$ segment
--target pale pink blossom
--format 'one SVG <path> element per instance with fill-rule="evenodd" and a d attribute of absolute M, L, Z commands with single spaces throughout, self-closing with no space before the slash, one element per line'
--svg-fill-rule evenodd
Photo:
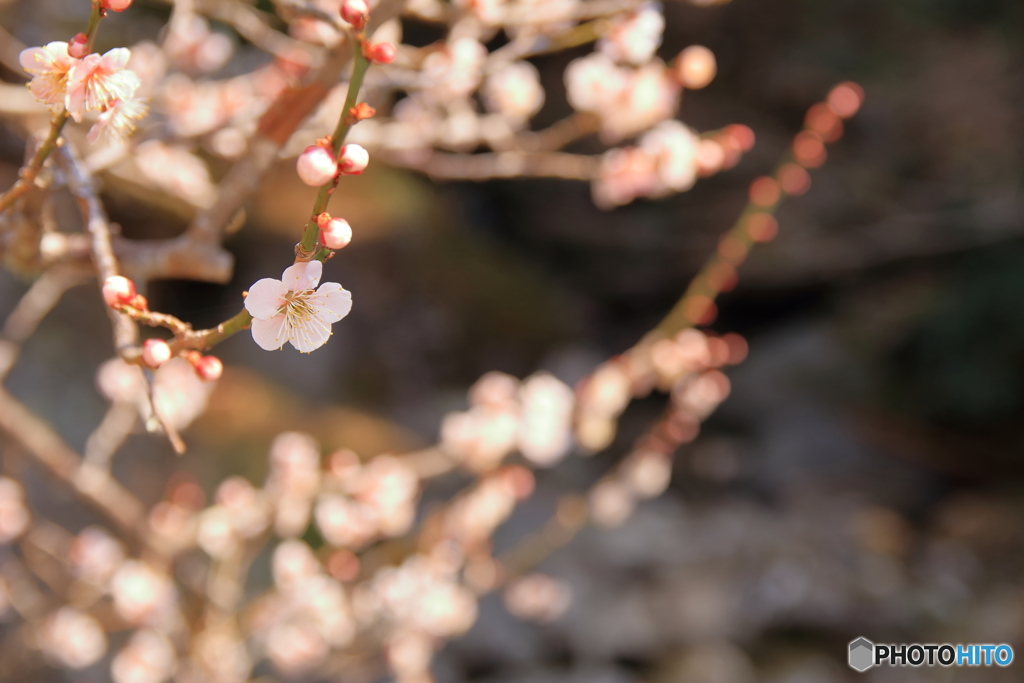
<path fill-rule="evenodd" d="M 84 529 L 71 543 L 68 553 L 71 569 L 78 578 L 97 586 L 104 586 L 121 565 L 125 558 L 124 546 L 106 530 L 96 526 L 91 526 Z"/>
<path fill-rule="evenodd" d="M 116 12 L 121 12 L 128 8 L 132 3 L 133 0 L 102 0 L 102 7 Z"/>
<path fill-rule="evenodd" d="M 86 111 L 103 111 L 116 100 L 131 100 L 140 83 L 137 74 L 124 68 L 130 59 L 130 51 L 126 48 L 116 48 L 102 55 L 92 53 L 72 67 L 68 74 L 65 108 L 75 121 L 81 121 Z"/>
<path fill-rule="evenodd" d="M 601 53 L 593 53 L 570 62 L 564 73 L 568 101 L 575 110 L 587 112 L 599 112 L 608 106 L 622 91 L 627 86 L 628 70 L 616 66 L 608 56 Z"/>
<path fill-rule="evenodd" d="M 598 43 L 598 49 L 616 62 L 640 65 L 650 60 L 661 43 L 665 22 L 662 13 L 653 5 L 646 5 L 633 13 L 622 16 L 613 22 L 612 27 Z"/>
<path fill-rule="evenodd" d="M 483 89 L 484 98 L 489 110 L 502 114 L 517 126 L 525 125 L 526 121 L 540 110 L 545 100 L 545 93 L 540 83 L 539 74 L 536 68 L 528 62 L 520 61 L 508 65 L 495 72 L 488 77 Z"/>
<path fill-rule="evenodd" d="M 282 348 L 285 342 L 289 342 L 301 352 L 308 353 L 324 345 L 331 334 L 331 325 L 345 317 L 352 308 L 351 294 L 336 283 L 328 282 L 316 288 L 322 274 L 323 263 L 314 260 L 295 264 L 285 270 L 281 280 L 266 278 L 258 281 L 250 289 L 245 301 L 245 308 L 253 316 L 252 335 L 257 344 L 265 350 L 276 350 Z"/>
<path fill-rule="evenodd" d="M 68 42 L 56 41 L 43 46 L 24 49 L 18 57 L 22 68 L 33 76 L 28 86 L 34 96 L 54 111 L 58 111 L 64 106 L 67 89 L 69 73 L 80 61 L 70 56 L 68 50 Z"/>
<path fill-rule="evenodd" d="M 147 101 L 142 98 L 133 98 L 125 100 L 116 99 L 100 114 L 96 122 L 89 131 L 87 138 L 90 143 L 94 143 L 104 135 L 114 140 L 125 141 L 136 130 L 136 123 L 147 115 L 149 107 Z"/>
<path fill-rule="evenodd" d="M 543 622 L 550 622 L 555 620 L 567 610 L 571 603 L 572 594 L 568 584 L 544 574 L 532 573 L 512 581 L 504 592 L 504 601 L 509 612 L 522 619 Z"/>
<path fill-rule="evenodd" d="M 80 669 L 92 665 L 106 653 L 107 641 L 103 628 L 94 618 L 79 610 L 71 607 L 63 607 L 47 619 L 43 624 L 40 642 L 47 658 L 60 665 L 72 669 Z"/>
<path fill-rule="evenodd" d="M 608 105 L 598 113 L 602 116 L 601 138 L 606 144 L 633 136 L 674 115 L 679 105 L 680 86 L 671 76 L 662 60 L 655 59 L 638 69 L 629 70 L 625 85 Z"/>
<path fill-rule="evenodd" d="M 136 295 L 136 289 L 134 283 L 130 280 L 122 276 L 115 275 L 106 278 L 102 287 L 102 293 L 104 300 L 108 306 L 114 307 L 130 304 Z"/>
<path fill-rule="evenodd" d="M 145 629 L 136 632 L 126 646 L 116 655 L 111 663 L 111 677 L 115 683 L 161 683 L 171 677 L 177 667 L 177 657 L 173 645 L 165 635 L 155 630 Z"/>
<path fill-rule="evenodd" d="M 700 140 L 696 134 L 676 119 L 660 123 L 643 135 L 639 142 L 640 147 L 654 158 L 658 184 L 646 195 L 654 197 L 690 189 L 696 180 L 698 168 L 697 153 Z"/>

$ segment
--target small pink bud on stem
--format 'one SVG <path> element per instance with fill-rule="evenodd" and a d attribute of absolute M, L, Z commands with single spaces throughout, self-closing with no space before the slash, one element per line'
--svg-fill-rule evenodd
<path fill-rule="evenodd" d="M 148 367 L 154 369 L 158 368 L 172 357 L 172 352 L 170 347 L 164 340 L 158 339 L 148 339 L 143 343 L 142 352 L 142 361 Z"/>
<path fill-rule="evenodd" d="M 299 155 L 296 165 L 297 172 L 301 180 L 308 186 L 319 187 L 332 180 L 338 174 L 338 166 L 329 150 L 319 145 L 313 145 L 306 148 L 303 153 Z"/>
<path fill-rule="evenodd" d="M 370 9 L 366 0 L 344 0 L 340 7 L 340 15 L 343 20 L 359 30 L 364 28 L 369 15 Z"/>
<path fill-rule="evenodd" d="M 340 150 L 338 166 L 342 174 L 351 175 L 361 174 L 367 166 L 369 161 L 369 155 L 366 149 L 357 144 L 350 143 L 342 146 Z"/>
<path fill-rule="evenodd" d="M 372 44 L 367 40 L 363 45 L 363 56 L 370 60 L 382 64 L 388 64 L 394 61 L 397 52 L 396 48 L 393 44 L 386 42 Z"/>
<path fill-rule="evenodd" d="M 88 55 L 88 51 L 87 45 L 88 41 L 87 36 L 83 33 L 78 33 L 68 42 L 68 54 L 75 59 L 81 59 Z"/>
<path fill-rule="evenodd" d="M 364 102 L 360 102 L 349 110 L 349 115 L 354 123 L 363 120 L 371 118 L 375 115 L 376 111 L 372 106 Z"/>
<path fill-rule="evenodd" d="M 111 10 L 115 12 L 121 12 L 128 8 L 131 5 L 133 0 L 101 0 L 101 7 L 104 9 Z"/>
<path fill-rule="evenodd" d="M 137 293 L 134 283 L 130 280 L 122 276 L 109 276 L 104 282 L 102 289 L 102 293 L 104 300 L 108 306 L 116 309 L 126 305 L 131 305 L 137 297 Z"/>
<path fill-rule="evenodd" d="M 329 249 L 336 250 L 341 249 L 348 245 L 352 239 L 352 229 L 350 225 L 346 220 L 339 218 L 329 218 L 322 222 L 318 219 L 318 224 L 320 225 L 319 240 L 321 244 Z M 322 217 L 328 214 L 321 214 Z"/>
<path fill-rule="evenodd" d="M 223 372 L 223 365 L 219 358 L 212 356 L 202 356 L 193 362 L 194 369 L 198 377 L 204 381 L 210 382 L 219 379 Z"/>

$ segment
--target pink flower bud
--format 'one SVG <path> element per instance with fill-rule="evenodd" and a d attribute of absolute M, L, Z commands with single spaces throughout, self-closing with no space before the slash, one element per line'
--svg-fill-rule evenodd
<path fill-rule="evenodd" d="M 364 0 L 344 0 L 341 5 L 340 10 L 340 14 L 343 20 L 359 30 L 365 26 L 370 10 L 368 3 Z"/>
<path fill-rule="evenodd" d="M 68 42 L 68 54 L 75 59 L 83 59 L 88 53 L 87 45 L 88 39 L 84 33 L 78 33 Z"/>
<path fill-rule="evenodd" d="M 322 245 L 330 249 L 337 250 L 345 247 L 351 242 L 352 236 L 352 230 L 350 225 L 346 220 L 338 218 L 332 218 L 321 226 L 319 233 L 319 240 Z"/>
<path fill-rule="evenodd" d="M 108 9 L 117 12 L 121 12 L 128 8 L 132 4 L 132 0 L 101 0 L 101 7 L 104 9 Z"/>
<path fill-rule="evenodd" d="M 142 352 L 142 358 L 143 362 L 146 366 L 154 369 L 159 367 L 173 356 L 170 346 L 164 340 L 158 339 L 148 339 L 143 343 Z"/>
<path fill-rule="evenodd" d="M 223 364 L 216 356 L 203 356 L 194 363 L 194 367 L 197 375 L 204 381 L 210 382 L 219 379 L 223 371 Z"/>
<path fill-rule="evenodd" d="M 397 52 L 396 47 L 390 43 L 384 42 L 373 44 L 366 42 L 363 51 L 365 57 L 370 60 L 382 64 L 387 64 L 393 62 Z"/>
<path fill-rule="evenodd" d="M 341 147 L 338 167 L 342 173 L 351 175 L 361 174 L 367 166 L 369 161 L 369 156 L 367 150 L 358 144 L 346 144 Z"/>
<path fill-rule="evenodd" d="M 109 276 L 104 282 L 102 289 L 102 294 L 105 302 L 112 308 L 117 308 L 123 305 L 131 304 L 132 300 L 136 297 L 136 290 L 133 282 L 122 276 Z"/>
<path fill-rule="evenodd" d="M 337 165 L 330 151 L 317 145 L 313 145 L 306 148 L 298 158 L 296 168 L 298 174 L 301 180 L 307 185 L 315 187 L 321 186 L 332 180 L 336 175 L 338 171 Z"/>

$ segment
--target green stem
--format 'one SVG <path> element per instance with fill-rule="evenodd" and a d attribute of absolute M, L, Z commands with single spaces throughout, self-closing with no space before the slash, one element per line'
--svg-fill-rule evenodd
<path fill-rule="evenodd" d="M 202 343 L 201 348 L 208 349 L 240 331 L 249 327 L 253 320 L 251 315 L 244 307 L 240 312 L 231 318 L 217 325 L 216 327 L 196 333 Z"/>
<path fill-rule="evenodd" d="M 62 109 L 59 113 L 55 114 L 51 122 L 50 130 L 46 139 L 36 151 L 29 163 L 19 172 L 19 180 L 7 191 L 0 196 L 0 212 L 4 211 L 10 207 L 16 199 L 26 193 L 34 184 L 47 158 L 57 145 L 60 134 L 69 117 L 67 111 Z M 89 21 L 86 31 L 87 41 L 87 52 L 91 52 L 103 13 L 99 0 L 93 0 Z"/>
<path fill-rule="evenodd" d="M 350 110 L 355 107 L 359 91 L 370 63 L 362 54 L 362 39 L 358 37 L 352 40 L 354 57 L 354 65 L 346 99 L 335 130 L 332 136 L 332 147 L 334 156 L 337 156 L 352 125 Z M 331 196 L 338 184 L 340 176 L 336 177 L 321 187 L 313 207 L 310 220 L 306 225 L 300 245 L 301 251 L 307 254 L 315 250 L 319 229 L 315 218 L 325 211 Z M 320 252 L 315 255 L 321 261 Z"/>

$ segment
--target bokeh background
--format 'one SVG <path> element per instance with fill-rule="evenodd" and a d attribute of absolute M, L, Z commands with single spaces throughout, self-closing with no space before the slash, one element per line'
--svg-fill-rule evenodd
<path fill-rule="evenodd" d="M 736 169 L 700 182 L 689 193 L 603 212 L 593 207 L 586 184 L 555 180 L 438 183 L 375 163 L 364 176 L 344 181 L 334 202 L 355 227 L 354 243 L 326 266 L 327 275 L 352 291 L 356 307 L 315 355 L 262 351 L 243 333 L 218 348 L 227 368 L 205 414 L 184 435 L 190 451 L 179 459 L 162 439 L 140 433 L 130 438 L 114 465 L 118 477 L 148 503 L 162 498 L 169 477 L 193 477 L 209 492 L 231 473 L 262 481 L 269 442 L 281 430 L 308 430 L 328 449 L 347 445 L 364 457 L 432 444 L 444 413 L 464 407 L 466 387 L 495 368 L 522 377 L 544 368 L 572 385 L 600 361 L 629 347 L 661 318 L 742 208 L 749 180 L 769 170 L 801 125 L 804 111 L 841 79 L 859 82 L 867 100 L 804 197 L 788 200 L 779 211 L 780 236 L 752 252 L 713 329 L 744 334 L 751 346 L 747 361 L 729 371 L 733 394 L 678 457 L 671 488 L 614 531 L 587 530 L 540 566 L 571 588 L 572 604 L 560 619 L 541 626 L 510 617 L 499 596 L 485 598 L 477 624 L 434 662 L 438 681 L 593 681 L 601 683 L 836 683 L 859 678 L 845 663 L 846 643 L 860 635 L 877 642 L 1024 643 L 1024 239 L 1022 192 L 1024 104 L 1024 6 L 1016 0 L 736 0 L 714 8 L 666 3 L 665 58 L 696 42 L 713 49 L 720 74 L 705 90 L 685 93 L 680 116 L 701 131 L 736 122 L 752 127 L 758 143 Z M 107 408 L 92 379 L 97 365 L 112 355 L 109 327 L 96 288 L 79 287 L 49 317 L 6 383 L 13 393 L 48 419 L 79 450 Z M 284 161 L 250 204 L 246 223 L 227 243 L 238 264 L 229 286 L 173 281 L 152 283 L 152 305 L 205 327 L 236 311 L 239 294 L 252 282 L 284 269 L 312 195 Z M 617 461 L 664 407 L 663 395 L 631 405 L 613 448 L 592 458 L 574 457 L 538 474 L 539 491 L 495 538 L 499 551 L 540 526 L 564 491 L 582 491 Z M 64 0 L 0 3 L 0 24 L 25 45 L 39 44 L 77 31 L 88 3 Z M 132 237 L 165 237 L 182 230 L 186 222 L 108 181 L 103 192 L 112 218 Z M 163 3 L 136 0 L 136 10 L 103 26 L 101 49 L 152 36 L 169 14 Z M 31 503 L 73 531 L 93 521 L 39 473 L 25 472 Z M 1016 681 L 1015 666 L 1007 670 L 876 669 L 863 677 L 873 681 Z M 539 125 L 567 115 L 560 78 L 566 64 L 589 47 L 535 60 L 549 94 Z M 17 129 L 0 127 L 0 179 L 12 183 L 25 144 Z M 28 282 L 1 272 L 0 316 L 12 308 Z M 441 501 L 467 479 L 456 472 L 431 485 L 425 496 Z M 11 446 L 4 446 L 2 467 L 11 472 L 27 467 Z M 254 568 L 252 591 L 269 581 L 265 561 Z M 245 44 L 225 73 L 247 64 Z M 583 140 L 577 149 L 597 152 L 596 140 Z"/>

